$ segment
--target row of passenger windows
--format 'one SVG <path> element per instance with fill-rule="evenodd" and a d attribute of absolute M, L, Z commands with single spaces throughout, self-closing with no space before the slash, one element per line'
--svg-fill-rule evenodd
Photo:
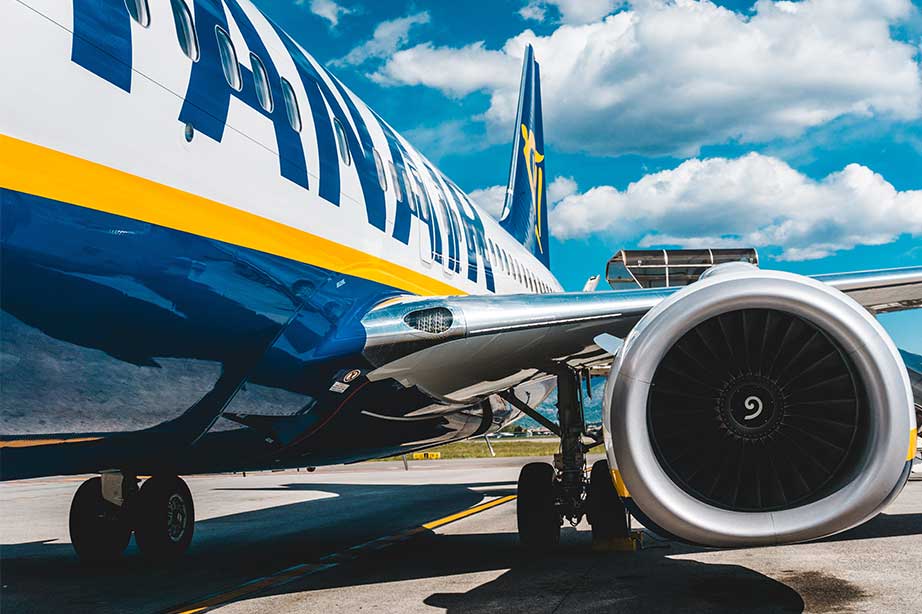
<path fill-rule="evenodd" d="M 193 61 L 199 61 L 200 51 L 197 34 L 192 17 L 185 0 L 170 0 L 179 44 L 184 53 Z M 228 85 L 236 91 L 243 91 L 243 81 L 237 54 L 228 32 L 216 25 L 215 34 L 223 72 Z M 250 63 L 258 100 L 264 110 L 271 113 L 275 107 L 267 71 L 263 62 L 256 54 L 250 53 Z M 294 131 L 300 132 L 302 128 L 300 109 L 293 87 L 287 79 L 280 77 L 280 88 L 289 124 Z M 345 129 L 338 118 L 334 118 L 333 123 L 339 156 L 345 165 L 351 165 L 352 157 Z M 142 26 L 147 28 L 150 24 L 148 0 L 125 0 L 130 16 Z M 387 191 L 388 183 L 387 173 L 378 150 L 372 150 L 378 181 L 382 191 Z M 402 198 L 396 170 L 391 161 L 390 171 L 397 199 Z"/>
<path fill-rule="evenodd" d="M 184 0 L 170 0 L 179 44 L 185 55 L 193 61 L 199 61 L 200 51 L 197 34 L 191 14 Z M 227 84 L 236 91 L 243 91 L 243 80 L 237 53 L 228 33 L 216 25 L 215 32 L 222 68 Z M 262 60 L 255 53 L 250 53 L 250 63 L 258 100 L 262 108 L 270 113 L 275 109 L 268 73 Z M 300 110 L 296 95 L 290 81 L 280 76 L 280 88 L 289 124 L 294 131 L 300 132 L 302 128 Z M 345 130 L 339 119 L 333 118 L 334 129 L 339 155 L 344 164 L 351 165 L 352 157 Z M 148 27 L 150 23 L 148 0 L 125 0 L 130 14 L 135 21 L 144 27 Z M 388 183 L 387 174 L 379 153 L 373 149 L 374 161 L 378 180 L 382 190 L 386 192 Z M 391 174 L 398 199 L 402 198 L 396 171 L 390 162 Z"/>
<path fill-rule="evenodd" d="M 491 239 L 487 238 L 487 245 L 489 254 L 492 255 L 492 261 L 494 264 L 494 270 L 499 270 L 505 273 L 534 292 L 548 293 L 552 291 L 550 286 L 537 278 L 534 274 L 519 263 L 516 259 L 511 257 L 500 247 L 493 243 Z"/>
<path fill-rule="evenodd" d="M 200 47 L 192 15 L 185 0 L 170 0 L 179 45 L 186 56 L 194 62 L 200 59 Z M 489 253 L 495 267 L 535 292 L 550 292 L 551 288 L 537 278 L 488 238 Z M 243 79 L 236 51 L 228 33 L 216 25 L 215 34 L 223 72 L 228 85 L 236 91 L 242 91 Z M 250 63 L 258 100 L 264 111 L 271 113 L 275 107 L 268 74 L 264 64 L 257 55 L 250 53 Z M 289 124 L 294 131 L 300 132 L 302 128 L 300 110 L 293 87 L 287 79 L 280 77 L 280 88 Z M 388 170 L 396 198 L 402 201 L 403 195 L 395 165 L 389 160 L 387 170 L 378 151 L 373 148 L 372 153 L 379 184 L 383 192 L 388 190 Z M 125 0 L 129 14 L 137 23 L 146 28 L 150 25 L 149 0 Z M 339 156 L 345 165 L 351 165 L 352 157 L 345 129 L 338 118 L 334 118 L 333 123 Z M 412 187 L 409 176 L 404 173 L 404 181 L 411 197 Z M 413 198 L 408 198 L 414 210 Z M 425 212 L 420 212 L 428 222 Z"/>
<path fill-rule="evenodd" d="M 185 0 L 170 0 L 174 23 L 180 47 L 185 55 L 195 62 L 200 59 L 200 46 L 192 15 Z M 227 32 L 217 25 L 215 31 L 222 68 L 228 85 L 236 91 L 242 91 L 243 82 L 237 54 Z M 257 97 L 261 107 L 270 113 L 275 109 L 268 74 L 264 64 L 257 55 L 250 53 L 250 61 Z M 292 86 L 286 79 L 280 78 L 280 85 L 287 116 L 292 129 L 299 133 L 302 127 L 299 108 Z M 148 27 L 150 23 L 148 0 L 125 0 L 130 15 L 141 26 Z"/>

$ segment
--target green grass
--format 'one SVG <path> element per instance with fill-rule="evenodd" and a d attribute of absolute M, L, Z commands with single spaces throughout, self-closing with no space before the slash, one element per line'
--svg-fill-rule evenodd
<path fill-rule="evenodd" d="M 504 440 L 490 440 L 497 457 L 550 456 L 559 451 L 559 443 L 554 441 L 537 441 L 525 439 L 508 439 Z M 474 440 L 458 442 L 428 449 L 427 452 L 441 452 L 441 459 L 474 458 L 490 458 L 491 454 L 487 445 L 481 437 Z M 380 460 L 400 460 L 399 456 Z M 412 461 L 412 456 L 408 454 L 408 459 Z"/>

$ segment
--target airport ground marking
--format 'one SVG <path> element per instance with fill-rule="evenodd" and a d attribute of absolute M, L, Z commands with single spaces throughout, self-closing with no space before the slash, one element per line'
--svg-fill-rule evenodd
<path fill-rule="evenodd" d="M 102 439 L 102 437 L 93 436 L 91 437 L 58 438 L 28 439 L 9 439 L 0 441 L 0 448 L 18 448 L 51 445 L 68 444 L 95 441 Z"/>
<path fill-rule="evenodd" d="M 516 495 L 506 495 L 489 500 L 457 513 L 428 522 L 399 533 L 374 539 L 322 557 L 315 563 L 299 563 L 272 574 L 247 581 L 229 590 L 213 594 L 198 601 L 165 610 L 165 614 L 200 614 L 214 608 L 226 605 L 243 597 L 250 597 L 268 590 L 338 566 L 356 559 L 362 554 L 379 551 L 404 542 L 419 535 L 497 507 L 516 499 Z"/>

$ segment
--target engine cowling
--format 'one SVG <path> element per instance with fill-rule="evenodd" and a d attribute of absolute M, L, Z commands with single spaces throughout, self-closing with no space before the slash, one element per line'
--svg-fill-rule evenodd
<path fill-rule="evenodd" d="M 790 543 L 823 537 L 855 526 L 875 515 L 905 484 L 911 464 L 906 461 L 909 439 L 916 426 L 909 378 L 895 345 L 873 316 L 848 296 L 815 280 L 784 272 L 763 271 L 737 263 L 718 267 L 651 310 L 635 327 L 619 351 L 606 388 L 604 414 L 607 456 L 638 510 L 662 530 L 692 543 L 721 547 Z"/>

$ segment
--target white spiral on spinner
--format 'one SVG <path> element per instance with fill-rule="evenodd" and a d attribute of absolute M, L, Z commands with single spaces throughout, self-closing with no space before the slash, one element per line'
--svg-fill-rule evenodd
<path fill-rule="evenodd" d="M 756 418 L 763 412 L 763 402 L 759 397 L 753 396 L 749 396 L 744 401 L 744 407 L 749 410 L 756 409 L 756 411 L 743 417 L 744 420 L 748 421 Z"/>

